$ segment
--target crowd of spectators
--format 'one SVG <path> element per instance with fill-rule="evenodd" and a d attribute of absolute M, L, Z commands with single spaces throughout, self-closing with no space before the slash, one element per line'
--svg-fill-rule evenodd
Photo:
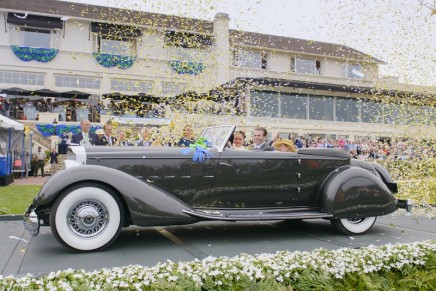
<path fill-rule="evenodd" d="M 325 139 L 317 137 L 313 138 L 305 138 L 300 136 L 293 138 L 290 136 L 297 148 L 341 148 L 350 152 L 354 158 L 368 160 L 375 159 L 386 160 L 384 159 L 397 160 L 408 160 L 419 159 L 436 158 L 436 140 L 429 139 L 427 140 L 414 138 L 406 139 L 400 139 L 396 141 L 370 140 L 366 140 L 362 139 L 354 140 L 341 139 L 337 140 L 331 139 Z"/>
<path fill-rule="evenodd" d="M 92 122 L 99 122 L 100 114 L 107 114 L 116 116 L 135 117 L 164 118 L 169 105 L 168 103 L 153 104 L 137 102 L 112 101 L 95 103 L 89 102 L 84 103 L 79 100 L 62 100 L 48 98 L 44 100 L 12 99 L 13 100 L 2 99 L 0 105 L 1 114 L 17 119 L 25 119 L 27 116 L 19 116 L 18 112 L 25 112 L 25 108 L 34 107 L 37 112 L 60 112 L 58 121 L 79 121 L 87 118 Z M 394 141 L 378 140 L 366 140 L 332 139 L 291 134 L 286 138 L 294 143 L 294 148 L 341 148 L 350 152 L 354 158 L 367 160 L 372 159 L 408 160 L 432 158 L 436 158 L 436 141 L 413 138 Z M 189 100 L 184 102 L 171 104 L 172 110 L 179 112 L 218 114 L 222 113 L 229 114 L 236 114 L 234 103 L 230 106 L 210 100 Z M 148 128 L 147 132 L 151 139 L 148 144 L 167 146 L 175 146 L 184 138 L 172 132 L 161 131 L 157 128 Z M 137 144 L 142 138 L 144 131 L 131 133 L 127 130 L 124 134 L 131 140 L 128 144 Z M 278 134 L 268 140 L 271 147 L 278 137 Z M 244 146 L 249 148 L 255 140 L 247 140 Z M 62 112 L 57 110 L 62 107 Z"/>
<path fill-rule="evenodd" d="M 132 100 L 128 101 L 124 100 L 109 100 L 105 102 L 93 102 L 77 100 L 62 100 L 62 98 L 50 98 L 34 100 L 18 98 L 9 100 L 5 99 L 0 99 L 0 114 L 18 120 L 22 119 L 33 120 L 37 119 L 38 113 L 43 112 L 50 112 L 59 113 L 58 121 L 66 121 L 77 122 L 83 119 L 88 119 L 92 122 L 99 122 L 101 114 L 126 117 L 153 118 L 166 118 L 169 104 L 163 102 L 154 104 Z"/>
<path fill-rule="evenodd" d="M 88 118 L 94 122 L 98 122 L 100 113 L 102 109 L 105 109 L 105 105 L 101 102 L 95 104 L 90 102 L 83 102 L 79 100 L 65 100 L 53 98 L 53 102 L 51 98 L 33 100 L 21 98 L 12 99 L 0 101 L 3 105 L 0 109 L 0 113 L 8 117 L 18 120 L 26 119 L 29 120 L 36 120 L 38 113 L 45 112 L 50 112 L 59 113 L 58 121 L 79 121 L 84 118 Z"/>
<path fill-rule="evenodd" d="M 273 134 L 268 140 L 269 145 L 273 148 L 277 140 L 291 144 L 292 142 L 295 150 L 302 148 L 339 148 L 349 151 L 353 158 L 365 160 L 373 160 L 377 159 L 382 160 L 408 160 L 436 158 L 436 140 L 429 139 L 427 140 L 414 138 L 406 139 L 400 139 L 395 141 L 387 140 L 370 140 L 360 139 L 356 140 L 342 139 L 335 140 L 317 137 L 311 138 L 309 135 L 308 138 L 291 134 L 285 139 Z M 125 135 L 125 138 L 129 145 L 164 146 L 187 146 L 195 141 L 192 128 L 191 126 L 185 125 L 182 130 L 173 131 L 163 127 L 145 127 L 139 130 L 126 127 L 121 127 L 114 130 L 115 137 L 119 138 L 118 133 L 121 132 Z M 243 147 L 249 149 L 253 147 L 254 143 L 253 139 L 245 139 L 245 132 L 242 139 L 243 141 Z M 239 131 L 234 133 L 237 138 L 237 134 Z"/>

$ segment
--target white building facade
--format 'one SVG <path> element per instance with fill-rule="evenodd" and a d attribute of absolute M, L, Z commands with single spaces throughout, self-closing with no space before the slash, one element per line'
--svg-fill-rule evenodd
<path fill-rule="evenodd" d="M 333 136 L 387 136 L 420 133 L 430 137 L 436 135 L 436 88 L 413 86 L 379 78 L 378 67 L 382 61 L 352 48 L 336 44 L 232 30 L 229 26 L 228 14 L 218 14 L 210 21 L 51 0 L 5 0 L 0 3 L 0 16 L 5 20 L 0 22 L 0 89 L 18 87 L 27 90 L 49 89 L 58 92 L 76 90 L 99 96 L 116 92 L 127 95 L 145 94 L 163 98 L 173 97 L 189 92 L 205 93 L 223 87 L 239 92 L 225 99 L 238 109 L 238 115 L 207 117 L 216 122 L 242 122 L 244 127 L 252 127 L 260 124 L 276 131 Z M 397 100 L 392 103 L 380 102 L 383 93 Z M 187 112 L 187 120 L 199 118 L 193 113 Z M 410 101 L 414 96 L 421 98 L 419 102 Z"/>

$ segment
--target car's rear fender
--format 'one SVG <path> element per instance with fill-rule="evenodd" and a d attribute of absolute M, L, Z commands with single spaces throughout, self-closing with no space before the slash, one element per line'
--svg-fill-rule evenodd
<path fill-rule="evenodd" d="M 328 176 L 324 182 L 320 190 L 321 204 L 325 212 L 332 215 L 336 218 L 343 218 L 366 217 L 383 215 L 394 212 L 398 208 L 396 199 L 388 188 L 379 177 L 364 169 L 358 167 L 348 166 L 344 166 L 337 169 Z"/>
<path fill-rule="evenodd" d="M 191 210 L 191 207 L 176 197 L 123 172 L 107 167 L 92 165 L 86 166 L 74 167 L 66 169 L 57 173 L 56 176 L 48 180 L 41 189 L 36 199 L 37 205 L 45 206 L 52 203 L 60 193 L 71 185 L 79 183 L 92 181 L 108 185 L 114 190 L 127 207 L 133 224 L 142 226 L 149 225 L 187 224 L 198 221 L 182 211 L 184 210 Z"/>

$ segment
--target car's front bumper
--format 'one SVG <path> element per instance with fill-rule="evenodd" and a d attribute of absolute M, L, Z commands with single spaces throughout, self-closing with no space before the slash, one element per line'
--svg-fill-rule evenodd
<path fill-rule="evenodd" d="M 32 206 L 31 205 L 25 213 L 24 212 L 24 217 L 23 222 L 25 230 L 26 230 L 33 236 L 34 236 L 38 235 L 40 226 L 39 219 L 37 214 Z"/>

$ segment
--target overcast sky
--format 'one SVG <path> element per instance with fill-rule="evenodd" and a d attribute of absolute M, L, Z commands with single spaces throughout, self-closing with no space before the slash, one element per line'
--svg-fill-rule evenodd
<path fill-rule="evenodd" d="M 71 0 L 68 2 L 78 2 L 159 13 L 204 19 L 212 21 L 216 13 L 221 12 L 228 13 L 231 19 L 230 26 L 234 29 L 277 35 L 344 44 L 374 56 L 388 64 L 381 66 L 381 76 L 400 76 L 400 82 L 436 87 L 436 14 L 432 15 L 434 0 L 276 0 L 192 0 L 188 1 L 174 0 Z"/>

